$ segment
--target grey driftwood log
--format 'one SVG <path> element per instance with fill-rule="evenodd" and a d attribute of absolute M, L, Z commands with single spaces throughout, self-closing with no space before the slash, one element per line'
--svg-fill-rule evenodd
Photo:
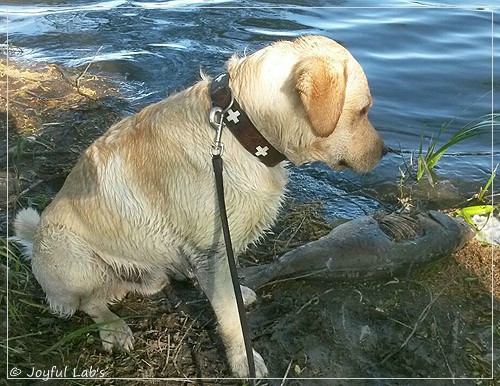
<path fill-rule="evenodd" d="M 270 264 L 241 268 L 240 273 L 242 283 L 254 290 L 279 277 L 296 277 L 315 274 L 331 278 L 366 278 L 391 273 L 411 264 L 429 262 L 438 258 L 451 255 L 473 237 L 475 233 L 472 227 L 463 222 L 436 211 L 409 216 L 393 213 L 377 213 L 372 216 L 365 216 L 345 223 L 333 229 L 329 234 L 286 253 Z"/>

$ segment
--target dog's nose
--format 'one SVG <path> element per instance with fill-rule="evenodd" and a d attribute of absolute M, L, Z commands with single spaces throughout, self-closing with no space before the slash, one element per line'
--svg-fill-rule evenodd
<path fill-rule="evenodd" d="M 399 150 L 396 150 L 387 146 L 388 145 L 384 145 L 382 149 L 382 156 L 384 156 L 388 154 L 389 153 L 398 154 L 396 155 L 400 155 L 403 153 Z"/>

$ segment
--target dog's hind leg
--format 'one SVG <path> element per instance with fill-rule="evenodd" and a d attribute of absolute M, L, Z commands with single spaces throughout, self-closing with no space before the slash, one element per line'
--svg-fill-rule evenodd
<path fill-rule="evenodd" d="M 99 329 L 99 332 L 103 347 L 107 352 L 112 352 L 114 347 L 128 351 L 133 350 L 133 335 L 131 330 L 127 324 L 119 317 L 110 311 L 106 303 L 98 300 L 90 298 L 81 303 L 80 309 L 89 315 L 97 325 Z"/>
<path fill-rule="evenodd" d="M 111 268 L 86 241 L 64 227 L 48 224 L 41 228 L 38 236 L 42 241 L 35 244 L 31 261 L 33 274 L 45 292 L 47 300 L 52 310 L 61 316 L 70 317 L 78 308 L 90 316 L 98 326 L 104 349 L 111 352 L 114 346 L 129 351 L 133 345 L 133 339 L 131 329 L 120 318 L 109 310 L 107 306 L 108 302 L 119 300 L 131 289 L 131 284 L 118 279 Z"/>
<path fill-rule="evenodd" d="M 240 288 L 242 295 L 245 308 L 249 308 L 252 305 L 257 302 L 257 296 L 255 292 L 251 289 L 240 284 Z"/>

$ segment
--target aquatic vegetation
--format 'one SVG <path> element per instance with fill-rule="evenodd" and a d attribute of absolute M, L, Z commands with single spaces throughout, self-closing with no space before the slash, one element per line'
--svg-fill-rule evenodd
<path fill-rule="evenodd" d="M 497 165 L 491 174 L 488 180 L 484 186 L 480 187 L 479 192 L 472 197 L 470 201 L 476 202 L 476 204 L 457 209 L 452 214 L 463 218 L 464 220 L 475 228 L 478 235 L 477 236 L 480 240 L 493 243 L 494 236 L 491 228 L 497 226 L 495 225 L 498 221 L 493 214 L 500 208 L 500 204 L 493 205 L 493 203 L 489 203 L 485 196 L 492 185 L 496 175 Z M 491 196 L 493 196 L 493 191 Z"/>
<path fill-rule="evenodd" d="M 426 152 L 423 152 L 423 139 L 421 140 L 417 163 L 417 171 L 416 178 L 419 182 L 426 174 L 432 186 L 436 181 L 436 175 L 433 169 L 448 149 L 452 146 L 463 141 L 482 134 L 485 134 L 487 129 L 491 129 L 500 126 L 500 113 L 491 113 L 480 117 L 470 122 L 451 136 L 451 138 L 442 145 L 436 151 L 436 147 L 442 135 L 453 121 L 453 120 L 442 126 L 436 137 L 431 139 Z"/>
<path fill-rule="evenodd" d="M 488 191 L 496 175 L 496 171 L 498 167 L 498 164 L 497 164 L 490 177 L 484 187 L 481 187 L 479 192 L 475 198 L 480 202 L 484 202 L 485 193 Z"/>

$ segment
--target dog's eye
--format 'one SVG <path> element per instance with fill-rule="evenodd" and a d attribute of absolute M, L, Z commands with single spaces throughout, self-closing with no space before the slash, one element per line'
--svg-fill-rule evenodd
<path fill-rule="evenodd" d="M 370 107 L 369 105 L 361 109 L 360 114 L 362 116 L 367 115 L 369 111 Z"/>
<path fill-rule="evenodd" d="M 373 104 L 373 100 L 370 98 L 370 100 L 364 106 L 360 111 L 360 116 L 364 116 L 367 115 L 370 109 Z"/>
<path fill-rule="evenodd" d="M 368 100 L 363 104 L 364 106 L 360 111 L 360 116 L 364 116 L 368 114 L 369 111 L 373 104 L 373 100 L 370 96 L 369 100 Z"/>

